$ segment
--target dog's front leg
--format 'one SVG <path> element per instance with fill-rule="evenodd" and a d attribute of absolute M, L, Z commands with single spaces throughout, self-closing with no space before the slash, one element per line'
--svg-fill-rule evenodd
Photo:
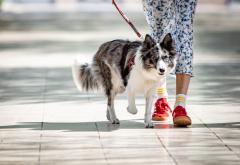
<path fill-rule="evenodd" d="M 120 122 L 118 118 L 116 116 L 114 106 L 114 101 L 115 95 L 112 90 L 111 93 L 106 97 L 108 97 L 107 108 L 107 116 L 108 120 L 110 120 L 112 124 L 119 124 Z"/>
<path fill-rule="evenodd" d="M 148 92 L 146 96 L 146 100 L 145 115 L 145 121 L 144 119 L 145 127 L 148 128 L 152 128 L 154 127 L 152 121 L 152 107 L 154 99 L 153 91 L 152 90 Z"/>
<path fill-rule="evenodd" d="M 127 111 L 132 114 L 136 114 L 138 111 L 136 107 L 135 100 L 135 93 L 129 88 L 131 87 L 127 87 L 127 91 L 128 103 Z"/>

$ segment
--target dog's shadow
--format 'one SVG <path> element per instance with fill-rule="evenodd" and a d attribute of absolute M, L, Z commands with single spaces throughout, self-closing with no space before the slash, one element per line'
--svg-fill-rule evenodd
<path fill-rule="evenodd" d="M 74 132 L 96 132 L 94 131 L 102 132 L 109 132 L 120 129 L 146 129 L 142 120 L 122 120 L 120 124 L 111 124 L 110 122 L 106 121 L 86 122 L 72 123 L 68 123 L 60 122 L 62 123 L 50 122 L 25 122 L 17 123 L 16 125 L 12 125 L 0 126 L 0 130 L 7 129 L 23 129 L 38 130 L 53 131 Z M 233 122 L 229 123 L 220 123 L 198 124 L 193 124 L 192 123 L 191 128 L 234 128 L 240 129 L 240 122 Z M 169 124 L 165 122 L 158 122 L 154 123 L 154 129 L 180 129 L 175 127 L 171 124 Z"/>

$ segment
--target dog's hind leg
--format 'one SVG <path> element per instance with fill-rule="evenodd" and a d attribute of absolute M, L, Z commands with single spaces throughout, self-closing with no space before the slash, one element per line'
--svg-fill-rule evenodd
<path fill-rule="evenodd" d="M 100 72 L 103 88 L 104 86 L 106 97 L 107 95 L 107 111 L 106 115 L 108 120 L 111 121 L 112 124 L 118 124 L 120 123 L 116 116 L 114 106 L 114 99 L 117 93 L 114 89 L 112 81 L 112 74 L 110 69 L 108 65 L 104 64 L 106 63 L 102 61 L 98 61 L 98 64 L 101 69 L 100 68 Z"/>
<path fill-rule="evenodd" d="M 107 117 L 109 121 L 111 121 L 112 124 L 119 124 L 120 122 L 118 118 L 117 119 L 114 107 L 114 101 L 115 95 L 116 95 L 114 91 L 112 91 L 109 93 L 110 94 L 106 96 L 108 97 L 107 104 Z"/>

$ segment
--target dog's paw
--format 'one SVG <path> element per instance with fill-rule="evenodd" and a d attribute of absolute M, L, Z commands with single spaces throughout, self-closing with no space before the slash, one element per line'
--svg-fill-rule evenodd
<path fill-rule="evenodd" d="M 110 123 L 115 124 L 120 124 L 119 118 L 118 120 L 117 118 L 110 121 L 112 122 Z"/>
<path fill-rule="evenodd" d="M 120 122 L 118 118 L 114 117 L 111 118 L 110 112 L 107 110 L 106 112 L 106 116 L 109 121 L 113 124 L 120 124 Z"/>
<path fill-rule="evenodd" d="M 145 128 L 154 128 L 154 126 L 152 122 L 146 122 L 145 124 Z"/>
<path fill-rule="evenodd" d="M 128 112 L 132 114 L 137 114 L 138 111 L 136 107 L 129 107 L 128 105 L 127 110 Z"/>

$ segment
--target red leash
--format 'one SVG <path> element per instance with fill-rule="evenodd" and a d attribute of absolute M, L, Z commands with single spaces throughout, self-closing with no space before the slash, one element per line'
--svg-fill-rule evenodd
<path fill-rule="evenodd" d="M 113 4 L 124 19 L 131 27 L 140 39 L 143 39 L 141 34 L 140 33 L 129 19 L 121 10 L 115 2 L 115 0 L 112 0 L 112 4 Z"/>

